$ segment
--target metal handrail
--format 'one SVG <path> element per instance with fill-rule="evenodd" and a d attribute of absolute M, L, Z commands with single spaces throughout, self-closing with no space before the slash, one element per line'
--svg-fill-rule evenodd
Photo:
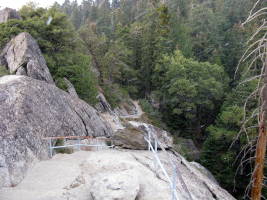
<path fill-rule="evenodd" d="M 107 145 L 91 144 L 83 144 L 81 143 L 81 139 L 96 139 L 97 144 L 99 140 L 106 140 L 107 138 L 102 137 L 84 136 L 57 136 L 55 137 L 45 137 L 42 139 L 47 140 L 48 140 L 49 146 L 49 152 L 51 159 L 53 156 L 53 150 L 56 149 L 72 147 L 78 147 L 78 150 L 81 150 L 81 146 L 94 147 L 104 147 L 113 148 L 114 146 L 115 145 L 105 146 Z M 57 146 L 53 146 L 52 141 L 57 139 L 74 139 L 78 140 L 78 143 L 76 144 L 65 145 Z"/>
<path fill-rule="evenodd" d="M 53 139 L 72 139 L 81 138 L 85 139 L 90 138 L 88 139 L 93 138 L 95 137 L 91 136 L 56 136 L 54 137 L 43 137 L 42 139 L 46 140 Z"/>
<path fill-rule="evenodd" d="M 176 178 L 178 177 L 183 187 L 188 195 L 189 199 L 192 200 L 194 200 L 193 199 L 183 179 L 179 170 L 175 165 L 171 157 L 167 151 L 165 149 L 159 140 L 158 140 L 156 135 L 147 131 L 148 135 L 148 138 L 144 137 L 148 144 L 148 150 L 153 152 L 154 156 L 156 160 L 155 160 L 158 164 L 166 177 L 170 185 L 171 190 L 172 194 L 172 200 L 178 200 L 178 195 L 176 189 Z M 174 172 L 173 174 L 172 181 L 166 170 L 162 164 L 157 154 L 157 145 L 165 152 L 166 152 L 173 167 Z M 154 140 L 155 150 L 153 147 L 151 143 L 151 135 Z"/>
<path fill-rule="evenodd" d="M 173 177 L 173 179 L 171 179 L 163 165 L 158 156 L 156 147 L 158 146 L 156 145 L 158 142 L 156 138 L 154 136 L 155 150 L 153 147 L 151 143 L 151 136 L 149 132 L 148 134 L 148 140 L 145 136 L 144 138 L 147 142 L 149 147 L 148 148 L 149 152 L 151 150 L 153 152 L 154 156 L 156 162 L 154 163 L 158 163 L 163 173 L 167 179 L 170 185 L 170 187 L 172 195 L 172 200 L 178 200 L 178 195 L 176 189 L 176 183 L 175 185 L 176 180 L 175 173 Z"/>

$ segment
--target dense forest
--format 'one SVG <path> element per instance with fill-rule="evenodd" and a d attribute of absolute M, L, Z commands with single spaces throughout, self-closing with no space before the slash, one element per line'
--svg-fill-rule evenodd
<path fill-rule="evenodd" d="M 62 78 L 67 77 L 74 85 L 80 97 L 92 105 L 96 102 L 97 90 L 103 91 L 111 105 L 115 107 L 130 98 L 140 100 L 142 107 L 154 124 L 168 130 L 175 137 L 191 138 L 201 151 L 200 162 L 213 173 L 220 184 L 238 199 L 246 198 L 246 189 L 249 184 L 252 167 L 251 162 L 245 162 L 251 155 L 254 149 L 248 149 L 246 135 L 241 135 L 237 138 L 242 126 L 244 112 L 252 113 L 256 107 L 257 99 L 250 101 L 247 105 L 247 112 L 243 108 L 247 97 L 257 86 L 257 81 L 243 82 L 249 74 L 244 72 L 248 66 L 248 62 L 242 62 L 237 73 L 236 70 L 240 60 L 247 47 L 247 41 L 258 25 L 257 20 L 244 27 L 242 24 L 246 19 L 255 1 L 247 0 L 114 0 L 83 0 L 81 4 L 76 1 L 65 0 L 62 5 L 56 3 L 49 9 L 39 8 L 31 3 L 22 7 L 20 11 L 23 21 L 11 20 L 7 23 L 0 24 L 0 47 L 2 48 L 11 37 L 23 31 L 29 32 L 38 42 L 47 62 L 49 68 L 57 85 L 62 89 L 67 88 Z M 256 134 L 256 129 L 250 129 L 248 134 L 252 136 Z M 253 125 L 253 118 L 246 123 Z"/>

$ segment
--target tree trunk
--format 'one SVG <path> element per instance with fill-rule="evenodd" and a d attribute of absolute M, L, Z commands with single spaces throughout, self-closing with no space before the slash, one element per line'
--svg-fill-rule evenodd
<path fill-rule="evenodd" d="M 261 121 L 259 131 L 259 135 L 256 150 L 256 155 L 255 166 L 253 175 L 253 179 L 252 192 L 251 194 L 252 200 L 260 200 L 261 198 L 261 193 L 263 184 L 264 170 L 264 161 L 266 150 L 266 142 L 267 138 L 266 131 L 265 122 L 263 121 Z"/>
<path fill-rule="evenodd" d="M 260 95 L 261 104 L 260 115 L 259 134 L 257 143 L 256 148 L 256 156 L 255 163 L 254 172 L 252 176 L 252 187 L 251 196 L 252 200 L 260 200 L 261 198 L 263 184 L 264 170 L 264 163 L 266 151 L 266 142 L 267 138 L 266 131 L 266 123 L 267 103 L 267 56 L 266 59 L 265 63 L 263 67 L 265 67 L 263 76 L 263 86 Z"/>

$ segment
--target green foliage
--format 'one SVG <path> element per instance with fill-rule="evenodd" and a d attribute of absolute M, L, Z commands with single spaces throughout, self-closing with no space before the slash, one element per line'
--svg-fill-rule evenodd
<path fill-rule="evenodd" d="M 216 111 L 218 103 L 222 101 L 225 91 L 227 87 L 228 79 L 222 67 L 218 65 L 213 65 L 206 62 L 202 63 L 184 57 L 178 50 L 172 56 L 164 56 L 155 69 L 154 79 L 154 83 L 159 89 L 159 93 L 161 96 L 161 102 L 163 115 L 166 122 L 171 128 L 178 129 L 184 126 L 184 129 L 194 127 L 197 131 L 203 123 L 206 125 L 210 123 L 210 114 Z"/>
<path fill-rule="evenodd" d="M 150 123 L 151 123 L 155 126 L 165 129 L 165 130 L 169 128 L 166 127 L 166 124 L 163 123 L 161 119 L 162 117 L 161 113 L 150 104 L 149 101 L 145 100 L 146 99 L 142 99 L 138 102 L 140 102 L 140 105 L 143 111 L 147 114 L 149 119 L 150 119 Z"/>
<path fill-rule="evenodd" d="M 112 108 L 113 108 L 117 107 L 120 103 L 126 100 L 126 102 L 129 98 L 128 91 L 125 89 L 121 87 L 117 84 L 114 84 L 110 85 L 104 85 L 103 88 L 105 96 L 110 104 Z"/>
<path fill-rule="evenodd" d="M 54 152 L 64 154 L 69 154 L 73 153 L 73 150 L 69 148 L 59 148 L 54 150 L 56 151 Z M 65 145 L 64 142 L 64 140 L 62 139 L 57 139 L 55 146 L 61 146 Z"/>
<path fill-rule="evenodd" d="M 60 77 L 66 77 L 75 87 L 76 91 L 79 95 L 80 98 L 93 105 L 96 103 L 96 97 L 97 93 L 96 84 L 96 80 L 93 74 L 89 68 L 91 62 L 90 57 L 84 55 L 79 53 L 74 53 L 72 56 L 72 61 L 73 62 L 68 65 L 60 67 L 57 72 L 56 76 L 61 78 L 57 78 L 58 84 L 58 86 L 63 89 L 65 89 L 64 82 L 63 78 Z M 64 55 L 66 56 L 70 55 L 69 53 L 68 55 Z"/>
<path fill-rule="evenodd" d="M 9 71 L 4 67 L 0 65 L 0 77 L 6 75 L 10 74 L 9 73 Z"/>
<path fill-rule="evenodd" d="M 208 137 L 203 146 L 201 157 L 201 163 L 211 171 L 220 184 L 237 197 L 241 198 L 244 194 L 247 186 L 250 180 L 250 176 L 248 175 L 251 171 L 251 166 L 248 162 L 244 162 L 242 168 L 238 168 L 241 162 L 241 159 L 244 154 L 239 154 L 242 149 L 245 150 L 247 139 L 245 135 L 242 135 L 234 144 L 233 142 L 236 138 L 238 132 L 240 131 L 244 115 L 244 107 L 243 109 L 244 102 L 248 94 L 252 92 L 256 86 L 256 82 L 251 82 L 247 84 L 240 85 L 231 92 L 228 95 L 221 109 L 221 112 L 218 116 L 215 125 L 209 126 L 207 130 L 208 134 Z M 248 104 L 246 113 L 250 117 L 258 102 L 255 100 Z M 248 129 L 248 135 L 253 135 L 257 133 L 257 129 Z M 249 119 L 247 126 L 251 126 L 256 123 L 255 119 Z M 246 160 L 251 155 L 247 154 L 242 160 Z M 229 147 L 233 144 L 231 148 Z"/>
<path fill-rule="evenodd" d="M 222 128 L 209 127 L 210 134 L 208 138 L 205 142 L 201 157 L 201 163 L 210 170 L 223 187 L 224 187 L 230 191 L 232 191 L 234 187 L 234 181 L 233 179 L 235 175 L 235 171 L 237 166 L 233 166 L 233 162 L 238 154 L 238 151 L 227 151 L 232 142 L 233 136 L 236 132 L 230 132 Z M 245 185 L 248 183 L 242 181 Z"/>
<path fill-rule="evenodd" d="M 247 0 L 243 0 L 241 4 L 239 0 L 230 0 L 232 1 L 224 0 L 225 1 L 216 0 L 214 1 L 202 1 L 201 3 L 197 3 L 192 10 L 192 14 L 189 20 L 188 24 L 191 28 L 191 38 L 194 56 L 201 61 L 208 61 L 212 63 L 222 64 L 224 67 L 230 78 L 233 78 L 235 69 L 242 54 L 251 29 L 246 30 L 242 28 L 241 23 L 244 21 L 253 5 L 253 1 Z"/>

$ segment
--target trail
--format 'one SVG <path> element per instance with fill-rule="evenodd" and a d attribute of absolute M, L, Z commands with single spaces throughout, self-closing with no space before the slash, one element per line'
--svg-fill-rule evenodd
<path fill-rule="evenodd" d="M 140 118 L 143 114 L 144 113 L 140 105 L 139 106 L 139 101 L 138 100 L 136 101 L 132 101 L 136 109 L 137 113 L 133 115 L 127 115 L 121 116 L 119 117 L 126 119 L 124 118 L 129 118 L 136 119 Z"/>

